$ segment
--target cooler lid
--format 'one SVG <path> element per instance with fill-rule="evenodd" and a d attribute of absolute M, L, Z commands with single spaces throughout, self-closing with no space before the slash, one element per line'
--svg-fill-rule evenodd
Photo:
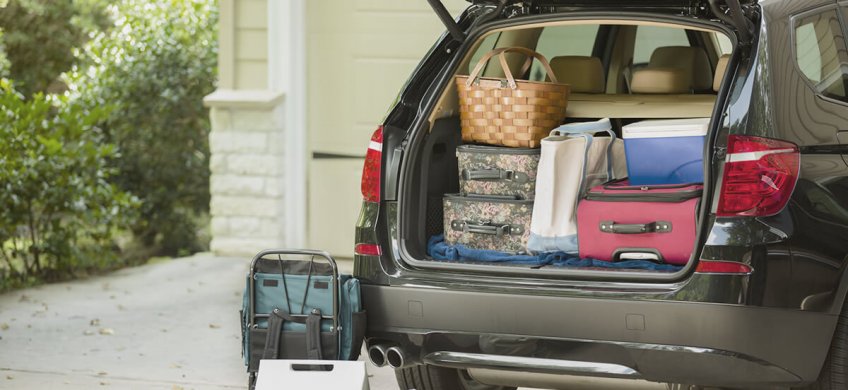
<path fill-rule="evenodd" d="M 646 138 L 682 137 L 695 136 L 705 136 L 708 130 L 710 118 L 692 118 L 688 119 L 648 120 L 623 126 L 623 139 Z"/>

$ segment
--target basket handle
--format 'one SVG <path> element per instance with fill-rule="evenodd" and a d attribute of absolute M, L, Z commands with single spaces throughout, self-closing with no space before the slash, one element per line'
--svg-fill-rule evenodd
<path fill-rule="evenodd" d="M 471 86 L 478 78 L 484 66 L 490 59 L 496 55 L 499 57 L 499 61 L 507 79 L 508 84 L 511 89 L 516 89 L 517 85 L 506 61 L 505 53 L 510 52 L 517 52 L 528 56 L 527 60 L 522 68 L 522 73 L 526 71 L 533 58 L 536 58 L 543 66 L 552 83 L 558 83 L 558 82 L 547 59 L 542 55 L 533 50 L 521 47 L 507 47 L 492 50 L 485 54 L 478 62 L 466 81 L 466 86 Z"/>
<path fill-rule="evenodd" d="M 494 49 L 487 53 L 480 59 L 469 77 L 470 82 L 466 82 L 469 87 L 473 81 L 477 79 L 477 75 L 481 72 L 486 63 L 494 56 L 500 54 L 500 59 L 501 65 L 509 79 L 513 80 L 513 84 L 510 86 L 514 85 L 514 80 L 504 57 L 502 53 L 513 51 L 517 51 L 521 52 L 527 56 L 526 60 L 521 69 L 519 74 L 524 74 L 530 67 L 532 63 L 532 58 L 538 57 L 543 64 L 546 63 L 546 59 L 539 54 L 529 49 L 518 47 L 507 47 Z"/>

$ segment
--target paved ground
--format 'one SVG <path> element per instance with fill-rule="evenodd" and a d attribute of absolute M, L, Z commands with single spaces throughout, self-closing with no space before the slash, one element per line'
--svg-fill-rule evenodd
<path fill-rule="evenodd" d="M 119 271 L 109 275 L 72 282 L 48 285 L 0 295 L 0 389 L 93 389 L 242 389 L 246 387 L 246 378 L 240 353 L 240 327 L 238 317 L 248 260 L 198 255 L 188 258 L 164 261 Z M 371 390 L 398 390 L 391 368 L 377 368 L 368 363 Z M 577 378 L 574 389 L 611 388 L 591 380 Z M 349 261 L 339 264 L 343 271 L 350 273 L 352 265 Z"/>
<path fill-rule="evenodd" d="M 246 379 L 240 354 L 240 333 L 238 319 L 246 260 L 200 255 L 122 270 L 110 275 L 73 282 L 56 284 L 0 295 L 0 389 L 62 388 L 69 389 L 113 388 L 118 389 L 209 389 L 245 388 Z M 374 390 L 397 389 L 391 370 L 371 368 L 374 372 L 371 382 Z"/>

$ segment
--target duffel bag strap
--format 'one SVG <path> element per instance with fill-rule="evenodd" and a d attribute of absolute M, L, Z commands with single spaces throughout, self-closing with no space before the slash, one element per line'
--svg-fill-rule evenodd
<path fill-rule="evenodd" d="M 320 310 L 315 307 L 309 314 L 306 320 L 306 346 L 308 358 L 312 360 L 323 360 L 322 354 L 321 335 L 321 328 L 320 330 L 322 316 Z"/>
<path fill-rule="evenodd" d="M 322 315 L 319 309 L 314 308 L 306 318 L 292 316 L 280 309 L 276 308 L 269 314 L 268 326 L 268 330 L 262 359 L 280 359 L 280 338 L 282 334 L 284 322 L 289 321 L 306 324 L 306 350 L 308 359 L 317 360 L 322 360 L 321 325 Z"/>
<path fill-rule="evenodd" d="M 284 322 L 286 321 L 286 316 L 283 311 L 275 307 L 270 314 L 268 322 L 268 330 L 262 359 L 278 359 L 279 357 L 280 338 L 282 331 Z"/>

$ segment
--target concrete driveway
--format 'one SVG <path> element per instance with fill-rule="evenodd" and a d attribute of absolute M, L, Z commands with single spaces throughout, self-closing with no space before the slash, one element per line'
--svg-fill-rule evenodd
<path fill-rule="evenodd" d="M 192 257 L 166 261 L 118 271 L 109 275 L 77 281 L 47 285 L 0 295 L 0 389 L 33 389 L 37 388 L 86 389 L 98 388 L 131 389 L 242 389 L 246 387 L 246 377 L 240 353 L 240 329 L 238 314 L 242 299 L 243 277 L 247 269 L 248 259 L 222 258 L 209 255 L 197 255 Z M 371 390 L 397 390 L 397 386 L 391 368 L 375 368 L 368 363 Z M 343 272 L 351 272 L 351 261 L 340 263 Z"/>
<path fill-rule="evenodd" d="M 199 255 L 193 257 L 166 261 L 118 271 L 109 275 L 71 282 L 47 285 L 0 295 L 0 389 L 62 388 L 67 389 L 115 388 L 120 389 L 240 389 L 246 387 L 246 376 L 240 354 L 240 334 L 238 316 L 247 260 Z M 373 368 L 372 389 L 396 389 L 392 370 Z"/>

